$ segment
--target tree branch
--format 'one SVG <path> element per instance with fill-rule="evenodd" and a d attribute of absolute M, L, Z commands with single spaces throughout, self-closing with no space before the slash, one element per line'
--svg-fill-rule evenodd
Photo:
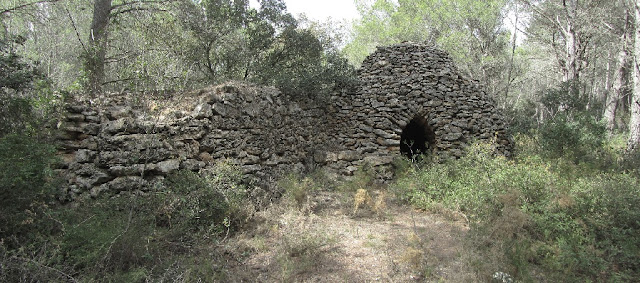
<path fill-rule="evenodd" d="M 523 0 L 523 4 L 524 3 L 529 7 L 537 14 L 541 16 L 545 19 L 552 25 L 563 32 L 564 32 L 564 29 L 561 24 L 560 24 L 558 19 L 554 19 L 539 8 L 534 5 L 528 0 Z"/>
<path fill-rule="evenodd" d="M 37 1 L 23 4 L 10 8 L 0 11 L 0 15 L 4 15 L 4 14 L 8 13 L 24 8 L 35 5 L 45 3 L 52 3 L 60 1 L 61 0 L 39 0 L 41 1 Z"/>
<path fill-rule="evenodd" d="M 176 0 L 137 0 L 139 1 L 127 2 L 121 4 L 115 5 L 112 6 L 112 9 L 118 9 L 118 8 L 132 5 L 139 4 L 162 4 L 172 2 Z M 57 1 L 59 0 L 55 0 Z"/>
<path fill-rule="evenodd" d="M 110 17 L 115 17 L 121 14 L 137 11 L 148 11 L 165 12 L 169 11 L 169 10 L 161 8 L 149 7 L 131 7 L 129 8 L 117 11 L 111 13 Z"/>
<path fill-rule="evenodd" d="M 75 22 L 72 17 L 72 16 L 67 8 L 65 6 L 65 11 L 66 11 L 69 18 L 71 22 L 73 28 L 76 34 L 77 38 L 81 45 L 85 53 L 88 53 L 88 50 L 81 39 L 77 28 Z"/>

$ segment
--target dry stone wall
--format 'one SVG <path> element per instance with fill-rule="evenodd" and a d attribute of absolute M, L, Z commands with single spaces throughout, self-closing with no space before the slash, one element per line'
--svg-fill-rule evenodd
<path fill-rule="evenodd" d="M 65 161 L 61 169 L 69 183 L 66 193 L 71 198 L 135 190 L 148 190 L 161 183 L 168 174 L 181 169 L 196 171 L 207 168 L 220 160 L 227 159 L 239 165 L 244 172 L 263 183 L 271 183 L 284 173 L 308 170 L 320 166 L 343 175 L 350 175 L 365 163 L 375 166 L 387 167 L 402 154 L 429 153 L 445 157 L 459 157 L 468 143 L 474 140 L 493 141 L 497 153 L 510 155 L 512 143 L 506 131 L 506 125 L 492 100 L 477 83 L 461 77 L 450 58 L 443 52 L 422 44 L 404 43 L 380 48 L 365 60 L 359 72 L 359 83 L 353 88 L 335 93 L 328 102 L 321 103 L 305 99 L 293 99 L 282 94 L 276 89 L 233 82 L 192 92 L 173 95 L 150 95 L 112 94 L 90 99 L 77 98 L 67 104 L 68 113 L 60 126 L 61 153 Z"/>
<path fill-rule="evenodd" d="M 411 43 L 401 44 L 379 48 L 364 61 L 358 75 L 360 82 L 356 90 L 349 93 L 345 92 L 335 96 L 332 104 L 338 109 L 335 113 L 336 124 L 343 130 L 336 132 L 335 140 L 343 147 L 341 151 L 328 154 L 329 166 L 348 174 L 365 162 L 375 165 L 388 165 L 401 154 L 403 148 L 410 153 L 416 151 L 435 154 L 443 158 L 462 156 L 464 147 L 471 142 L 483 140 L 493 142 L 497 153 L 509 156 L 513 143 L 507 132 L 505 120 L 496 108 L 496 104 L 477 82 L 462 77 L 447 54 L 427 45 Z M 427 145 L 423 147 L 409 144 L 415 139 L 403 139 L 403 137 L 414 137 Z"/>
<path fill-rule="evenodd" d="M 213 87 L 190 93 L 169 96 L 120 94 L 110 94 L 97 98 L 76 100 L 67 104 L 68 113 L 61 125 L 61 153 L 65 161 L 62 170 L 69 183 L 66 193 L 71 199 L 80 196 L 96 196 L 105 192 L 113 194 L 123 191 L 148 190 L 161 183 L 168 174 L 181 169 L 197 171 L 212 166 L 215 162 L 226 159 L 239 165 L 244 172 L 260 180 L 269 181 L 286 172 L 301 171 L 312 164 L 313 154 L 317 144 L 325 144 L 327 136 L 317 134 L 325 131 L 326 121 L 325 109 L 310 101 L 302 100 L 292 101 L 273 88 L 252 86 L 240 83 L 229 83 L 217 87 Z"/>

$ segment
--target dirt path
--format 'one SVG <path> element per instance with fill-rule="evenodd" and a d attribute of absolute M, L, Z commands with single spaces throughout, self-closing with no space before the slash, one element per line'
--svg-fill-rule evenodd
<path fill-rule="evenodd" d="M 475 281 L 466 262 L 462 239 L 468 231 L 468 227 L 463 219 L 453 221 L 442 216 L 414 210 L 408 207 L 388 204 L 381 213 L 374 213 L 372 209 L 364 208 L 355 213 L 348 201 L 341 201 L 340 194 L 324 192 L 315 194 L 301 210 L 284 204 L 279 207 L 273 207 L 255 218 L 254 227 L 230 240 L 228 247 L 229 252 L 234 254 L 235 260 L 228 272 L 228 281 L 239 282 L 434 282 L 464 282 Z"/>

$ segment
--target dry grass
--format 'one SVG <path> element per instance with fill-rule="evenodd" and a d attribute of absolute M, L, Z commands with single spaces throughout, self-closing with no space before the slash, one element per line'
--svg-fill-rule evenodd
<path fill-rule="evenodd" d="M 312 208 L 308 210 L 299 210 L 293 198 L 274 205 L 267 210 L 257 213 L 255 225 L 244 233 L 230 240 L 229 252 L 242 251 L 246 254 L 228 271 L 230 281 L 291 282 L 370 282 L 374 281 L 393 282 L 436 281 L 441 280 L 455 282 L 478 281 L 473 266 L 467 263 L 463 244 L 468 228 L 465 221 L 451 221 L 441 216 L 413 210 L 389 200 L 384 190 L 369 191 L 362 189 L 351 193 L 352 202 L 342 203 L 344 192 L 330 192 L 318 190 L 307 191 L 304 203 Z M 374 215 L 386 215 L 383 217 L 365 217 Z"/>
<path fill-rule="evenodd" d="M 386 192 L 382 190 L 375 190 L 371 194 L 369 190 L 363 189 L 358 189 L 353 196 L 353 208 L 352 215 L 357 217 L 361 217 L 374 216 L 380 219 L 386 218 L 387 214 L 387 203 L 388 201 Z"/>

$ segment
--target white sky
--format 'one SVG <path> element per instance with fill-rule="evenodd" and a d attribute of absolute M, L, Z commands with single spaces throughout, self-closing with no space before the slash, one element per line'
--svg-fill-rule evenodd
<path fill-rule="evenodd" d="M 310 19 L 317 20 L 325 20 L 330 17 L 335 20 L 353 20 L 359 16 L 353 0 L 285 0 L 288 10 L 294 15 L 305 13 Z"/>
<path fill-rule="evenodd" d="M 302 13 L 306 14 L 308 18 L 312 20 L 323 21 L 330 17 L 334 20 L 340 21 L 341 20 L 346 20 L 351 21 L 359 16 L 353 0 L 284 0 L 287 6 L 287 10 L 293 15 L 296 16 Z M 254 4 L 258 0 L 251 0 L 252 6 L 258 6 Z"/>

